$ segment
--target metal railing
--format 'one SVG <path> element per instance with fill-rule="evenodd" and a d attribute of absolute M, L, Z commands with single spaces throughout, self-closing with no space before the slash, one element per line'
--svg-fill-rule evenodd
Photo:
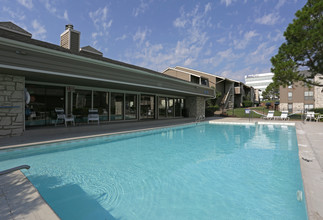
<path fill-rule="evenodd" d="M 18 170 L 24 169 L 28 169 L 31 167 L 28 165 L 22 165 L 20 166 L 19 166 L 12 168 L 6 170 L 0 171 L 0 175 L 2 175 L 10 173 Z"/>

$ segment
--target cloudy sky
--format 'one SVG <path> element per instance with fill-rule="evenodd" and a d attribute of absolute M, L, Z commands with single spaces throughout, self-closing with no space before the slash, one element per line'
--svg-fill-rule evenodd
<path fill-rule="evenodd" d="M 30 32 L 36 39 L 58 44 L 60 35 L 65 29 L 66 24 L 73 24 L 75 29 L 81 32 L 81 47 L 89 45 L 103 52 L 104 56 L 113 59 L 156 70 L 161 72 L 168 67 L 182 66 L 238 80 L 244 82 L 244 75 L 270 72 L 271 65 L 270 58 L 277 53 L 278 48 L 284 40 L 283 33 L 289 23 L 293 20 L 295 12 L 305 6 L 306 0 L 220 0 L 216 1 L 190 0 L 92 0 L 85 1 L 75 0 L 0 0 L 0 21 L 11 21 Z"/>

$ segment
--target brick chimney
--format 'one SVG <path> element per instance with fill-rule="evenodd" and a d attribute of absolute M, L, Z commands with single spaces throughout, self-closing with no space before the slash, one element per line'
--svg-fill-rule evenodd
<path fill-rule="evenodd" d="M 72 24 L 68 24 L 65 26 L 65 30 L 60 36 L 60 46 L 70 50 L 72 52 L 79 52 L 80 48 L 80 32 L 73 29 L 73 25 Z"/>

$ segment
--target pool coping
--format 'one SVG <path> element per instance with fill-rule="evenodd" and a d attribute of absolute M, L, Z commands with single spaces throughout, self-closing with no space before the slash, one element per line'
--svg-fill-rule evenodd
<path fill-rule="evenodd" d="M 8 174 L 0 175 L 0 219 L 32 219 L 39 220 L 43 219 L 54 220 L 60 219 L 53 209 L 52 209 L 29 180 L 22 172 L 18 170 Z"/>
<path fill-rule="evenodd" d="M 312 220 L 323 219 L 323 198 L 323 172 L 322 165 L 320 165 L 319 161 L 323 160 L 323 150 L 318 152 L 318 148 L 315 153 L 314 147 L 319 147 L 319 142 L 313 142 L 314 138 L 312 137 L 315 132 L 323 131 L 323 123 L 309 122 L 306 123 L 301 121 L 294 122 L 280 122 L 256 120 L 248 121 L 248 119 L 231 118 L 227 119 L 217 118 L 215 121 L 209 120 L 209 123 L 214 124 L 225 124 L 248 125 L 280 125 L 295 126 L 297 136 L 299 151 L 299 157 L 303 182 L 306 199 L 306 203 L 308 219 Z M 92 137 L 92 138 L 106 136 L 132 133 L 136 132 L 153 130 L 177 126 L 196 124 L 196 122 L 185 123 L 173 124 L 165 126 L 159 126 L 140 129 L 128 130 L 126 131 L 110 132 L 102 134 L 92 135 L 88 135 L 80 137 L 67 138 L 23 144 L 19 144 L 8 146 L 0 147 L 0 150 L 26 147 L 37 144 L 49 144 L 59 141 L 68 141 Z M 310 163 L 303 159 L 305 154 L 309 155 L 312 151 L 313 158 L 306 157 L 305 159 L 311 159 Z M 323 141 L 323 137 L 318 136 L 319 141 Z"/>

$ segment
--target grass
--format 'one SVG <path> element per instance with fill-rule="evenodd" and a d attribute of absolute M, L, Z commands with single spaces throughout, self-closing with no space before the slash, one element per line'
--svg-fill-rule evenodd
<path fill-rule="evenodd" d="M 265 107 L 251 107 L 247 109 L 250 109 L 256 111 L 260 114 L 257 114 L 253 112 L 250 112 L 251 115 L 249 117 L 249 114 L 245 114 L 245 109 L 247 108 L 239 108 L 231 109 L 227 110 L 227 115 L 232 117 L 247 118 L 251 117 L 254 118 L 260 118 L 263 116 L 261 114 L 267 115 L 269 110 L 272 110 Z M 293 120 L 300 120 L 301 118 L 301 114 L 294 114 L 296 115 L 292 115 L 289 117 Z M 281 114 L 281 112 L 279 111 L 275 111 L 274 114 L 274 116 L 280 116 Z"/>

